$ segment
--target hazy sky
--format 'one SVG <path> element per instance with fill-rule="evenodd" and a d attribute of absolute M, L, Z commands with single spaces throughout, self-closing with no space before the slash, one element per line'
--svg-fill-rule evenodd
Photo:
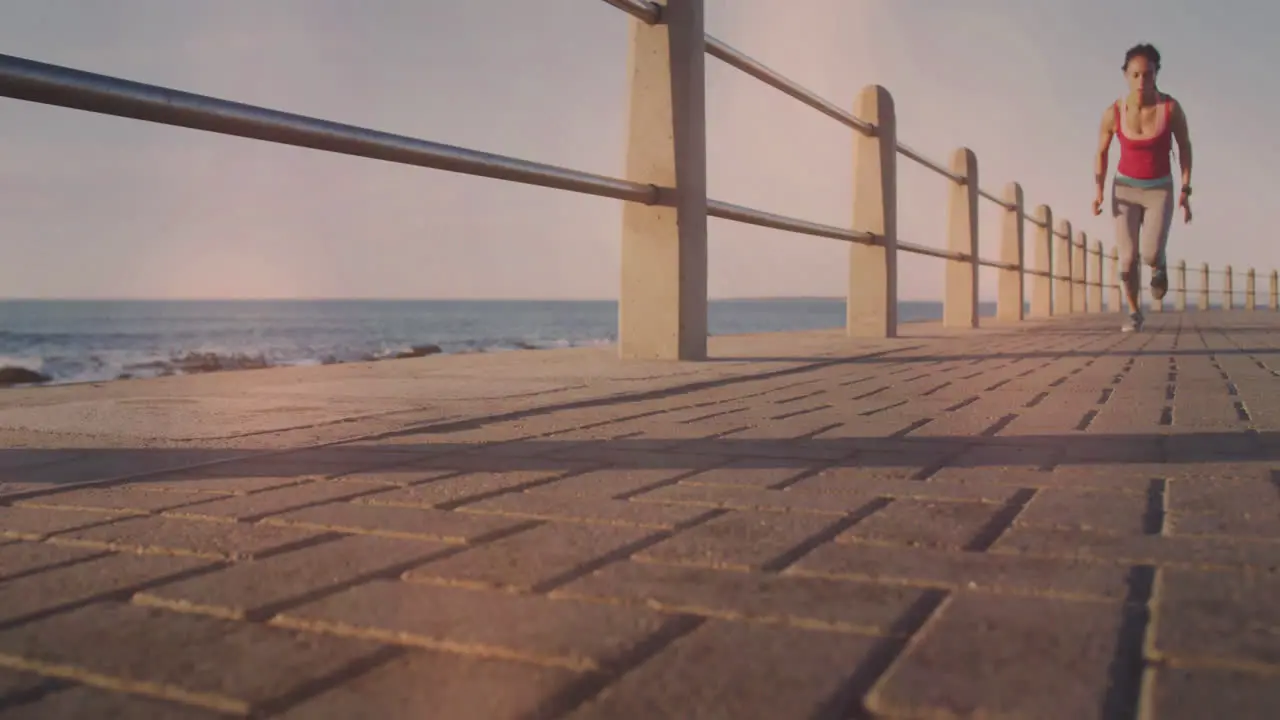
<path fill-rule="evenodd" d="M 0 99 L 0 295 L 34 297 L 529 297 L 614 298 L 618 294 L 620 202 Z M 998 192 L 1009 179 L 1022 181 L 1030 208 L 1043 201 L 1110 246 L 1111 218 L 1092 218 L 1092 157 L 1101 110 L 1125 90 L 1119 66 L 1129 45 L 1153 41 L 1165 56 L 1159 83 L 1187 107 L 1195 148 L 1195 223 L 1175 225 L 1170 260 L 1280 267 L 1274 193 L 1280 177 L 1274 132 L 1280 121 L 1274 74 L 1280 4 L 1191 0 L 707 0 L 709 32 L 845 107 L 865 84 L 883 83 L 896 98 L 901 140 L 942 161 L 960 144 L 977 151 L 982 187 Z M 599 0 L 111 0 L 0 0 L 0 46 L 5 53 L 423 138 L 614 175 L 623 173 L 627 16 Z M 850 223 L 851 134 L 838 123 L 708 57 L 710 194 L 719 199 L 842 226 Z M 845 293 L 847 247 L 839 242 L 711 220 L 711 295 L 715 297 Z M 900 228 L 904 241 L 944 244 L 946 181 L 901 158 Z M 904 298 L 938 297 L 942 261 L 907 256 L 900 267 Z M 984 201 L 981 227 L 985 256 L 997 253 L 1000 210 Z M 983 296 L 993 297 L 994 278 L 984 272 Z"/>

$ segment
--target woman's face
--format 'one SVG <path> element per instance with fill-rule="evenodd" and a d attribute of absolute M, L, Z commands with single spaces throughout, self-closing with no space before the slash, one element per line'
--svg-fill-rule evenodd
<path fill-rule="evenodd" d="M 1157 70 L 1153 64 L 1144 56 L 1136 56 L 1129 61 L 1124 72 L 1131 92 L 1145 94 L 1154 89 Z"/>

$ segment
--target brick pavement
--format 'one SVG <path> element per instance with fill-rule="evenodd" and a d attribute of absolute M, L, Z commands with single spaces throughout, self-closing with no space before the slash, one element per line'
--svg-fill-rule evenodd
<path fill-rule="evenodd" d="M 796 367 L 637 398 L 532 408 L 479 422 L 429 427 L 271 457 L 248 457 L 193 470 L 72 485 L 51 485 L 48 456 L 0 455 L 15 489 L 0 503 L 0 720 L 15 718 L 682 718 L 1140 718 L 1151 720 L 1274 718 L 1280 707 L 1280 317 L 1259 313 L 1153 315 L 1143 335 L 1120 335 L 1114 315 L 1086 317 L 1013 331 L 919 340 L 870 358 L 822 357 Z M 25 467 L 41 469 L 42 482 L 21 483 Z"/>

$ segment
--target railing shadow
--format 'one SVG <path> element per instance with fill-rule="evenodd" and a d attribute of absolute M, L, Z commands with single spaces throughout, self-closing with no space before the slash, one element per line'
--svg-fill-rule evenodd
<path fill-rule="evenodd" d="M 624 472 L 656 469 L 695 472 L 714 468 L 794 470 L 797 474 L 840 468 L 862 469 L 882 477 L 888 472 L 907 480 L 927 480 L 927 476 L 940 468 L 1049 470 L 1077 465 L 1103 466 L 1162 465 L 1170 474 L 1207 464 L 1280 462 L 1280 432 L 1269 431 L 1107 434 L 1052 434 L 1007 436 L 850 437 L 817 435 L 803 438 L 767 439 L 726 435 L 688 439 L 627 437 L 592 439 L 531 438 L 484 444 L 451 440 L 448 433 L 423 431 L 413 440 L 402 434 L 394 444 L 371 442 L 282 451 L 222 451 L 170 448 L 68 449 L 2 449 L 0 455 L 0 503 L 35 497 L 86 484 L 173 482 L 206 478 L 309 477 L 326 478 L 394 470 L 459 474 L 533 471 L 568 475 L 593 470 Z"/>

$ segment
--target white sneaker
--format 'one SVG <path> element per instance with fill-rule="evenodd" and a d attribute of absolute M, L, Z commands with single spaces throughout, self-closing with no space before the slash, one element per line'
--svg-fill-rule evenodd
<path fill-rule="evenodd" d="M 1121 327 L 1122 332 L 1140 332 L 1143 326 L 1145 319 L 1141 311 L 1135 311 L 1130 316 L 1129 320 Z"/>

